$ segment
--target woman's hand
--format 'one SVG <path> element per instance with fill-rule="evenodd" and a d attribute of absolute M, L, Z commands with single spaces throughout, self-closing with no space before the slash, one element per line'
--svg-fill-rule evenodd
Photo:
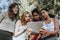
<path fill-rule="evenodd" d="M 32 30 L 27 28 L 27 31 L 26 31 L 29 36 L 32 32 Z"/>
<path fill-rule="evenodd" d="M 40 33 L 43 35 L 46 34 L 46 30 L 40 29 Z"/>
<path fill-rule="evenodd" d="M 41 33 L 41 34 L 46 36 L 50 35 L 48 31 L 42 28 L 41 28 L 39 33 Z"/>

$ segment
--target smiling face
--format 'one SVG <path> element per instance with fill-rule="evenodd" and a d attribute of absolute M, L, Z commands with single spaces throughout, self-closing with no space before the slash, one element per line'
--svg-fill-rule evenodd
<path fill-rule="evenodd" d="M 16 15 L 18 12 L 18 7 L 17 4 L 14 8 L 13 6 L 13 11 Z"/>
<path fill-rule="evenodd" d="M 47 11 L 43 10 L 41 12 L 43 18 L 45 18 L 45 19 L 49 16 Z"/>

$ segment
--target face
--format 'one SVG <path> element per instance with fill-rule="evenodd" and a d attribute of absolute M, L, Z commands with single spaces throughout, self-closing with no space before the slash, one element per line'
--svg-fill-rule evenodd
<path fill-rule="evenodd" d="M 25 21 L 29 21 L 30 18 L 28 13 L 25 17 Z"/>
<path fill-rule="evenodd" d="M 44 10 L 42 10 L 41 13 L 43 18 L 47 18 L 48 16 L 48 12 Z"/>
<path fill-rule="evenodd" d="M 16 5 L 13 9 L 13 11 L 16 15 L 18 11 L 18 6 Z"/>
<path fill-rule="evenodd" d="M 38 19 L 39 18 L 39 14 L 35 13 L 34 12 L 33 17 L 34 19 Z"/>

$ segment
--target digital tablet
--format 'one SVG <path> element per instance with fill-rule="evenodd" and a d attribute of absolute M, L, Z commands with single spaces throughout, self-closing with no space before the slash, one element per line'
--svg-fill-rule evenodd
<path fill-rule="evenodd" d="M 31 28 L 33 32 L 39 32 L 41 27 L 43 27 L 43 22 L 29 22 L 28 21 L 27 26 L 30 30 Z"/>

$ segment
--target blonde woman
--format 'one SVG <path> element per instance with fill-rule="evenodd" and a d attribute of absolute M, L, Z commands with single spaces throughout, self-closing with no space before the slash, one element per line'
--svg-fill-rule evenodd
<path fill-rule="evenodd" d="M 31 22 L 31 16 L 29 12 L 24 12 L 21 17 L 21 18 L 22 19 L 17 21 L 15 29 L 14 34 L 13 40 L 26 40 L 26 35 L 27 25 L 26 27 L 27 23 L 27 22 Z"/>

